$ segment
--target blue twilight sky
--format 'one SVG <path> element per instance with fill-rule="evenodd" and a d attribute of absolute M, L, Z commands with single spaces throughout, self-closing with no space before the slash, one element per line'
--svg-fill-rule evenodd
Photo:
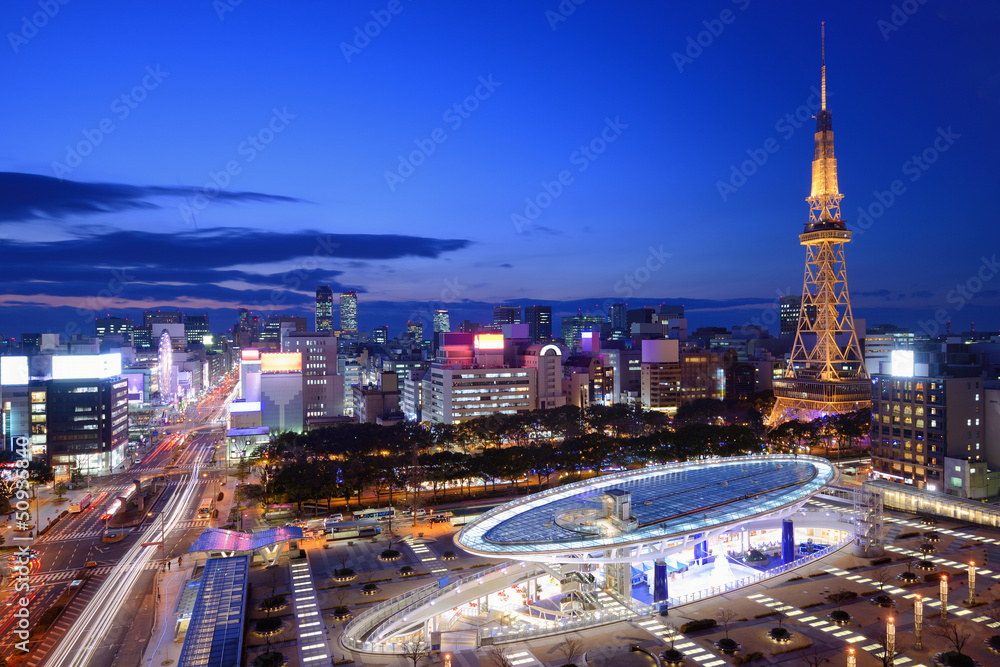
<path fill-rule="evenodd" d="M 845 221 L 862 228 L 846 251 L 855 316 L 913 326 L 940 316 L 958 330 L 1000 328 L 995 193 L 1000 143 L 1000 5 L 983 0 L 799 2 L 507 1 L 497 2 L 186 0 L 157 1 L 9 0 L 0 11 L 0 83 L 6 91 L 0 151 L 0 336 L 40 330 L 89 333 L 94 311 L 133 315 L 144 306 L 210 313 L 214 330 L 229 328 L 239 305 L 262 312 L 310 313 L 316 284 L 359 290 L 362 328 L 388 322 L 393 333 L 435 307 L 449 307 L 454 318 L 489 319 L 488 307 L 501 301 L 553 303 L 556 316 L 620 299 L 638 306 L 669 300 L 686 303 L 692 326 L 766 322 L 777 294 L 801 292 L 804 251 L 796 240 L 806 219 L 820 63 L 819 21 L 827 22 L 828 104 L 833 113 Z"/>

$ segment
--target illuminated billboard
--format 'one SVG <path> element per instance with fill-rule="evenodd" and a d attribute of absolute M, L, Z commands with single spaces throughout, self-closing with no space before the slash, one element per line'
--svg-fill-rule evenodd
<path fill-rule="evenodd" d="M 242 361 L 256 361 L 260 360 L 261 354 L 259 350 L 249 349 L 245 349 L 241 351 L 241 357 Z"/>
<path fill-rule="evenodd" d="M 475 334 L 475 348 L 479 350 L 504 350 L 504 338 L 502 334 Z"/>
<path fill-rule="evenodd" d="M 126 379 L 128 384 L 128 400 L 131 402 L 141 402 L 144 400 L 145 374 L 141 373 L 123 373 L 122 377 Z"/>
<path fill-rule="evenodd" d="M 213 345 L 213 337 L 210 335 L 206 335 L 202 337 L 202 342 L 204 346 L 209 347 Z"/>
<path fill-rule="evenodd" d="M 245 413 L 260 412 L 261 408 L 261 401 L 233 401 L 230 405 L 230 413 Z"/>
<path fill-rule="evenodd" d="M 894 377 L 912 377 L 914 373 L 914 354 L 912 350 L 893 350 L 891 353 L 891 372 Z"/>
<path fill-rule="evenodd" d="M 99 379 L 120 375 L 122 371 L 121 352 L 96 355 L 60 355 L 52 357 L 52 378 L 56 380 Z"/>
<path fill-rule="evenodd" d="M 293 352 L 291 353 L 265 353 L 260 355 L 260 359 L 261 365 L 260 369 L 262 373 L 285 372 L 293 372 L 302 370 L 301 352 Z"/>
<path fill-rule="evenodd" d="M 5 386 L 22 386 L 29 384 L 28 358 L 25 356 L 2 356 L 0 359 L 0 385 Z"/>

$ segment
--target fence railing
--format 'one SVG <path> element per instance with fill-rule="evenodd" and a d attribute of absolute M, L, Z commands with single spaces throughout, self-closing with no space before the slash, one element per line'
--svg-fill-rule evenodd
<path fill-rule="evenodd" d="M 347 625 L 341 639 L 345 647 L 371 653 L 400 653 L 403 649 L 402 644 L 394 642 L 371 641 L 370 638 L 377 635 L 382 627 L 396 617 L 420 606 L 431 604 L 439 598 L 452 592 L 461 586 L 507 568 L 516 566 L 514 562 L 509 561 L 480 570 L 440 588 L 437 583 L 430 583 L 396 598 L 384 602 L 364 612 Z"/>

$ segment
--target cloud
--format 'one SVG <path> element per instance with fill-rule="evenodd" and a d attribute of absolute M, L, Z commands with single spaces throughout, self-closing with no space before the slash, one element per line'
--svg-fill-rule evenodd
<path fill-rule="evenodd" d="M 5 268 L 0 288 L 0 305 L 19 303 L 23 299 L 33 303 L 46 303 L 46 297 L 89 299 L 109 291 L 118 299 L 152 299 L 158 301 L 181 298 L 202 299 L 232 303 L 265 303 L 289 305 L 308 302 L 315 285 L 328 283 L 337 290 L 342 269 L 362 260 L 394 260 L 411 257 L 435 259 L 470 246 L 472 241 L 389 234 L 329 234 L 308 230 L 284 233 L 275 231 L 216 228 L 169 233 L 84 227 L 80 238 L 43 242 L 9 241 L 0 246 L 0 258 Z"/>
<path fill-rule="evenodd" d="M 0 222 L 12 222 L 39 219 L 60 219 L 72 216 L 92 215 L 130 210 L 161 208 L 156 199 L 189 197 L 200 192 L 209 196 L 213 201 L 230 202 L 298 203 L 304 201 L 290 197 L 251 192 L 222 191 L 205 193 L 203 188 L 187 187 L 141 186 L 107 183 L 87 183 L 57 179 L 48 176 L 11 172 L 0 172 Z"/>

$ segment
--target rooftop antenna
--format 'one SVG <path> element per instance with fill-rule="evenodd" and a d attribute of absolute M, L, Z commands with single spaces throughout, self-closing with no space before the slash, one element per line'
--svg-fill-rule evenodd
<path fill-rule="evenodd" d="M 826 77 L 825 54 L 825 21 L 821 23 L 821 44 L 822 68 L 821 99 L 821 106 L 822 110 L 826 110 Z"/>

